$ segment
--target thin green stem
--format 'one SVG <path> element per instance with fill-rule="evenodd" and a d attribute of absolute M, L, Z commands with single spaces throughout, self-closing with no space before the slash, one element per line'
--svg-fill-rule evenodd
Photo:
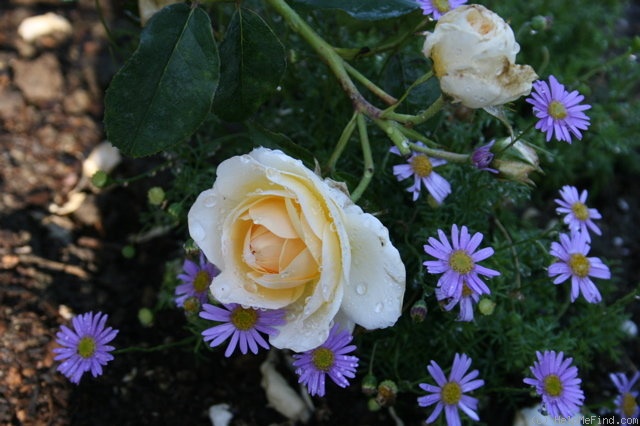
<path fill-rule="evenodd" d="M 355 109 L 371 117 L 379 117 L 382 111 L 370 103 L 363 97 L 351 79 L 345 67 L 345 63 L 338 53 L 321 37 L 283 0 L 265 0 L 289 24 L 291 28 L 303 38 L 320 56 L 329 67 L 349 97 L 353 104 Z"/>
<path fill-rule="evenodd" d="M 414 88 L 430 79 L 433 75 L 433 71 L 429 71 L 412 83 L 401 97 L 396 104 L 388 108 L 383 112 L 383 116 L 394 111 L 409 95 Z"/>
<path fill-rule="evenodd" d="M 434 149 L 422 146 L 412 142 L 408 142 L 410 147 L 414 151 L 423 153 L 432 157 L 444 159 L 451 162 L 464 163 L 469 161 L 469 154 L 460 154 L 442 150 L 438 149 Z"/>
<path fill-rule="evenodd" d="M 409 139 L 419 141 L 424 143 L 433 148 L 438 148 L 440 145 L 434 141 L 428 138 L 421 133 L 411 128 L 402 126 L 398 128 L 402 133 L 406 135 Z"/>
<path fill-rule="evenodd" d="M 387 104 L 392 105 L 397 104 L 398 100 L 392 96 L 387 93 L 382 89 L 371 81 L 356 69 L 348 63 L 345 62 L 344 65 L 348 73 L 352 75 L 355 79 L 361 83 L 369 90 Z"/>
<path fill-rule="evenodd" d="M 131 347 L 114 350 L 111 354 L 120 354 L 132 352 L 155 352 L 160 351 L 171 348 L 181 346 L 185 346 L 194 342 L 197 338 L 197 336 L 191 336 L 179 341 L 156 346 L 150 347 Z"/>
<path fill-rule="evenodd" d="M 397 121 L 409 126 L 414 126 L 425 122 L 431 118 L 441 110 L 445 103 L 443 96 L 440 96 L 436 101 L 425 110 L 417 115 L 412 115 L 396 113 L 391 109 L 383 111 L 380 117 Z"/>
<path fill-rule="evenodd" d="M 351 195 L 352 202 L 356 203 L 368 186 L 372 179 L 374 171 L 374 164 L 370 146 L 365 118 L 360 114 L 358 114 L 356 119 L 361 142 L 364 164 L 364 170 L 363 175 L 358 185 Z"/>
<path fill-rule="evenodd" d="M 337 162 L 345 148 L 356 126 L 356 118 L 361 114 L 356 111 L 350 120 L 344 128 L 341 135 L 327 164 L 325 170 L 327 174 L 331 174 L 335 168 Z"/>

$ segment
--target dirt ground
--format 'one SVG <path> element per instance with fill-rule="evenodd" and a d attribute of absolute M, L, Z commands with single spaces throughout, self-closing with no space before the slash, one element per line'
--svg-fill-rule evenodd
<path fill-rule="evenodd" d="M 120 251 L 140 228 L 137 215 L 144 209 L 149 181 L 99 192 L 83 187 L 84 201 L 72 214 L 52 214 L 51 205 L 64 206 L 81 185 L 82 163 L 90 151 L 105 138 L 101 115 L 104 90 L 116 67 L 107 47 L 106 34 L 93 0 L 64 3 L 53 0 L 0 0 L 0 425 L 211 425 L 207 412 L 211 404 L 230 403 L 235 425 L 289 424 L 283 416 L 268 407 L 257 371 L 265 356 L 214 357 L 202 358 L 180 350 L 118 355 L 98 380 L 85 376 L 77 387 L 56 371 L 51 350 L 60 325 L 69 323 L 70 314 L 100 309 L 110 315 L 109 324 L 120 330 L 116 346 L 153 346 L 186 338 L 182 313 L 177 310 L 161 310 L 152 327 L 143 327 L 136 316 L 140 307 L 154 307 L 166 260 L 181 257 L 183 236 L 169 234 L 140 245 L 133 259 L 125 259 Z M 350 391 L 334 392 L 318 406 L 310 424 L 395 424 L 387 412 L 370 413 L 356 385 Z M 613 194 L 607 204 L 617 219 L 607 226 L 606 234 L 626 236 L 622 242 L 612 239 L 610 250 L 622 259 L 637 259 L 640 254 L 639 239 L 628 238 L 628 227 L 637 230 L 639 198 Z M 17 28 L 24 18 L 52 11 L 66 17 L 74 25 L 70 39 L 45 38 L 32 45 L 19 38 Z M 151 160 L 124 160 L 114 172 L 118 176 L 131 176 L 149 169 Z M 108 20 L 118 13 L 111 4 L 101 0 L 104 15 Z M 419 424 L 425 413 L 416 409 L 406 424 Z M 626 271 L 629 281 L 638 282 L 638 267 Z M 637 343 L 629 348 L 629 359 L 639 359 Z M 620 192 L 635 180 L 631 176 L 628 182 L 620 181 Z"/>

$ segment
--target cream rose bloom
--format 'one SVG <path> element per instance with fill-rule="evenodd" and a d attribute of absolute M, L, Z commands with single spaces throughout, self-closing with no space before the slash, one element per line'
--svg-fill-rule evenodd
<path fill-rule="evenodd" d="M 233 157 L 219 164 L 213 188 L 201 193 L 188 213 L 189 233 L 209 260 L 222 271 L 211 283 L 211 292 L 217 301 L 267 309 L 287 309 L 287 321 L 269 341 L 273 346 L 301 352 L 314 348 L 325 342 L 334 319 L 347 327 L 357 324 L 369 329 L 392 326 L 400 315 L 405 286 L 405 269 L 397 250 L 390 242 L 388 231 L 376 217 L 363 212 L 332 180 L 323 180 L 297 160 L 275 150 L 258 148 L 246 155 Z"/>
<path fill-rule="evenodd" d="M 500 16 L 480 5 L 471 4 L 459 7 L 443 15 L 438 22 L 433 33 L 428 33 L 424 45 L 423 53 L 433 61 L 434 73 L 439 79 L 442 92 L 453 98 L 454 102 L 459 102 L 470 108 L 482 108 L 505 104 L 530 93 L 533 80 L 537 80 L 537 75 L 529 65 L 515 65 L 515 58 L 520 49 L 512 30 Z"/>

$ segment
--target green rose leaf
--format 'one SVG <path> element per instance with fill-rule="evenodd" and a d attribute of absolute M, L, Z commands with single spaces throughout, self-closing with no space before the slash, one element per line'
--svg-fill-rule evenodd
<path fill-rule="evenodd" d="M 378 20 L 392 18 L 404 15 L 410 13 L 418 8 L 417 2 L 410 0 L 295 0 L 296 3 L 302 4 L 313 8 L 326 9 L 338 9 L 344 11 L 356 19 L 365 20 Z"/>
<path fill-rule="evenodd" d="M 184 4 L 174 4 L 164 8 L 152 17 L 141 34 L 139 47 L 112 80 L 105 99 L 105 125 L 108 139 L 125 154 L 136 157 L 150 155 L 185 140 L 197 129 L 210 111 L 213 98 L 219 79 L 219 58 L 208 15 L 200 8 L 192 8 Z"/>
<path fill-rule="evenodd" d="M 285 53 L 284 47 L 271 29 L 263 19 L 254 12 L 247 9 L 241 8 L 236 11 L 232 18 L 223 40 L 220 45 L 221 68 L 220 83 L 214 99 L 213 106 L 214 112 L 221 118 L 227 121 L 241 121 L 252 115 L 276 90 L 286 68 Z"/>

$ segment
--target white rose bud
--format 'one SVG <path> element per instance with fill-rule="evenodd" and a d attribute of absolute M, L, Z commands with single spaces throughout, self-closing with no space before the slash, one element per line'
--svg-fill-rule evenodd
<path fill-rule="evenodd" d="M 500 16 L 480 5 L 473 4 L 459 7 L 443 15 L 438 22 L 433 33 L 428 33 L 424 45 L 423 53 L 433 61 L 434 74 L 439 78 L 442 92 L 469 108 L 482 108 L 501 105 L 515 100 L 530 93 L 533 80 L 537 80 L 537 75 L 529 65 L 515 65 L 515 58 L 520 48 L 511 29 Z"/>
<path fill-rule="evenodd" d="M 358 324 L 369 330 L 393 325 L 400 316 L 405 285 L 405 269 L 398 251 L 390 242 L 388 231 L 376 217 L 362 211 L 333 181 L 323 180 L 299 161 L 275 150 L 258 148 L 246 155 L 233 157 L 218 165 L 216 180 L 212 188 L 201 193 L 188 214 L 190 235 L 209 260 L 222 271 L 213 279 L 210 289 L 217 301 L 267 309 L 283 309 L 287 311 L 286 324 L 279 327 L 279 333 L 269 337 L 273 346 L 301 352 L 315 348 L 326 340 L 333 320 L 345 325 Z"/>

